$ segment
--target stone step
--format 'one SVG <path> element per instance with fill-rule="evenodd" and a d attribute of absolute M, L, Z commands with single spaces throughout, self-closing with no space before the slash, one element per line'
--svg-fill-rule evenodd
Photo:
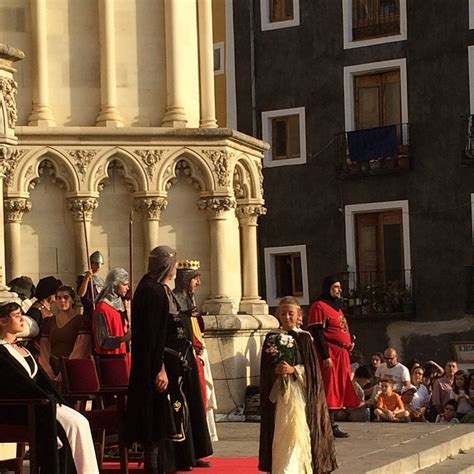
<path fill-rule="evenodd" d="M 474 448 L 471 449 L 466 451 L 462 450 L 455 455 L 448 458 L 440 463 L 418 472 L 425 474 L 474 474 Z"/>

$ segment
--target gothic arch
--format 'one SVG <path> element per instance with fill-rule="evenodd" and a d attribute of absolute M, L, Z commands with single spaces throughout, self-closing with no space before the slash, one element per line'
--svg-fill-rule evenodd
<path fill-rule="evenodd" d="M 40 168 L 42 162 L 47 161 L 52 164 L 52 170 L 55 180 L 61 182 L 64 187 L 66 192 L 73 192 L 78 191 L 80 187 L 78 174 L 66 156 L 57 150 L 48 147 L 38 150 L 34 150 L 31 154 L 27 154 L 13 173 L 11 186 L 8 187 L 20 193 L 28 194 L 30 189 L 40 177 Z"/>
<path fill-rule="evenodd" d="M 263 176 L 261 168 L 261 163 L 251 159 L 246 155 L 239 155 L 236 162 L 233 175 L 233 187 L 235 195 L 237 199 L 252 199 L 263 200 Z"/>
<path fill-rule="evenodd" d="M 158 192 L 166 194 L 168 190 L 177 179 L 180 174 L 184 175 L 185 179 L 199 192 L 212 192 L 215 188 L 215 184 L 213 174 L 204 158 L 194 151 L 188 148 L 181 148 L 168 156 L 163 162 L 160 167 L 157 174 L 157 188 Z"/>
<path fill-rule="evenodd" d="M 108 169 L 111 162 L 116 161 L 120 164 L 123 174 L 122 176 L 126 184 L 130 186 L 132 192 L 143 191 L 147 191 L 149 187 L 147 178 L 143 169 L 140 165 L 136 157 L 131 153 L 120 148 L 114 148 L 107 151 L 98 157 L 88 171 L 87 176 L 88 189 L 95 192 L 99 192 L 102 184 L 109 176 Z"/>

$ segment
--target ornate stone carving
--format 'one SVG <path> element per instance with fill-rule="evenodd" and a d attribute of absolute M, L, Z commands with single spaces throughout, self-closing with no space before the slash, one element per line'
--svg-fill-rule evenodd
<path fill-rule="evenodd" d="M 25 198 L 18 198 L 14 199 L 4 199 L 4 207 L 5 215 L 7 222 L 21 222 L 24 213 L 30 211 L 32 206 L 31 202 Z"/>
<path fill-rule="evenodd" d="M 220 186 L 228 186 L 230 183 L 230 161 L 233 155 L 227 152 L 219 150 L 203 150 L 202 152 L 211 160 L 214 166 L 214 171 L 217 176 L 217 181 Z"/>
<path fill-rule="evenodd" d="M 33 165 L 30 165 L 27 169 L 27 170 L 25 174 L 25 179 L 26 179 L 30 178 L 33 174 Z"/>
<path fill-rule="evenodd" d="M 261 197 L 262 197 L 264 193 L 264 189 L 263 185 L 264 179 L 262 168 L 262 164 L 261 160 L 257 160 L 256 163 L 259 176 L 259 181 L 260 191 Z"/>
<path fill-rule="evenodd" d="M 236 210 L 236 214 L 238 218 L 241 223 L 244 223 L 247 218 L 248 224 L 256 224 L 258 218 L 266 214 L 267 210 L 263 205 L 257 204 L 259 205 L 246 205 L 238 206 Z"/>
<path fill-rule="evenodd" d="M 85 149 L 87 150 L 81 149 L 83 150 L 68 150 L 68 154 L 75 160 L 75 164 L 76 168 L 82 177 L 82 181 L 84 182 L 85 177 L 88 167 L 92 160 L 98 152 L 98 150 L 90 149 Z"/>
<path fill-rule="evenodd" d="M 226 196 L 221 197 L 212 197 L 200 198 L 197 203 L 198 209 L 203 210 L 208 210 L 217 212 L 221 212 L 228 211 L 236 207 L 236 202 L 234 198 Z"/>
<path fill-rule="evenodd" d="M 25 154 L 27 150 L 15 148 L 9 150 L 8 157 L 4 162 L 4 169 L 3 169 L 5 177 L 5 185 L 8 187 L 12 186 L 13 182 L 14 173 L 16 169 L 18 164 L 22 158 Z"/>
<path fill-rule="evenodd" d="M 134 209 L 138 211 L 142 211 L 145 217 L 149 220 L 156 220 L 160 218 L 162 210 L 166 209 L 168 202 L 166 198 L 160 197 L 154 198 L 136 198 L 135 203 Z"/>
<path fill-rule="evenodd" d="M 148 177 L 153 180 L 156 167 L 157 163 L 161 160 L 162 156 L 169 150 L 147 149 L 138 149 L 134 151 L 142 160 L 145 166 Z"/>
<path fill-rule="evenodd" d="M 17 119 L 17 110 L 15 98 L 15 94 L 17 94 L 17 83 L 13 79 L 7 78 L 0 78 L 0 92 L 3 96 L 4 101 L 7 113 L 8 124 L 9 128 L 13 129 L 15 127 Z"/>
<path fill-rule="evenodd" d="M 84 220 L 92 221 L 93 212 L 98 206 L 98 199 L 92 197 L 82 198 L 77 198 L 72 198 L 68 200 L 68 204 L 69 208 L 73 214 L 74 219 L 76 222 L 80 222 Z"/>

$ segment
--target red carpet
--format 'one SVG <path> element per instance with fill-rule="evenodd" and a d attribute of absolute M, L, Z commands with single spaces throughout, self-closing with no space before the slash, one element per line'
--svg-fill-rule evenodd
<path fill-rule="evenodd" d="M 239 474 L 254 474 L 258 473 L 257 466 L 258 461 L 256 457 L 250 458 L 226 458 L 212 457 L 207 459 L 207 460 L 211 462 L 211 468 L 193 468 L 192 472 L 196 474 L 204 474 L 208 473 L 217 474 L 234 474 L 237 469 Z M 104 468 L 103 472 L 109 474 L 119 474 L 120 472 L 119 463 L 104 463 Z M 138 467 L 137 463 L 129 463 L 129 469 L 130 473 L 138 473 L 143 472 L 143 466 Z M 181 471 L 175 474 L 181 474 Z"/>

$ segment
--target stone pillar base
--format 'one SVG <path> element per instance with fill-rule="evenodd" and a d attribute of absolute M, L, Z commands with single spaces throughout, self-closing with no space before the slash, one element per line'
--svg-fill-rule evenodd
<path fill-rule="evenodd" d="M 232 314 L 234 312 L 233 309 L 234 304 L 232 300 L 228 298 L 224 297 L 220 298 L 216 296 L 215 298 L 211 298 L 205 301 L 202 306 L 202 312 L 211 314 L 216 315 Z"/>
<path fill-rule="evenodd" d="M 269 311 L 268 304 L 263 300 L 257 299 L 250 299 L 248 300 L 242 299 L 240 303 L 239 310 L 241 313 L 245 313 L 255 315 L 268 315 Z"/>
<path fill-rule="evenodd" d="M 275 317 L 268 315 L 232 314 L 204 315 L 205 327 L 205 341 L 211 366 L 217 400 L 217 414 L 226 414 L 243 405 L 247 385 L 260 385 L 260 353 L 264 338 L 269 331 L 280 326 Z"/>

